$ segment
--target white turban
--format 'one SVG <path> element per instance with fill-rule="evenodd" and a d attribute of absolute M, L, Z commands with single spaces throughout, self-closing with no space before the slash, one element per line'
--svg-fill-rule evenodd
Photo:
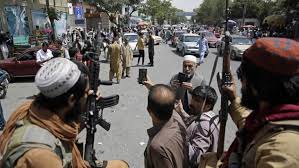
<path fill-rule="evenodd" d="M 185 56 L 184 57 L 184 61 L 190 61 L 196 63 L 197 63 L 197 58 L 195 56 L 191 55 L 187 55 Z"/>
<path fill-rule="evenodd" d="M 50 60 L 45 63 L 45 65 L 40 68 L 35 77 L 35 83 L 38 88 L 43 95 L 47 97 L 52 98 L 59 96 L 65 93 L 73 87 L 79 79 L 81 72 L 76 64 L 69 60 L 65 58 L 55 58 Z"/>

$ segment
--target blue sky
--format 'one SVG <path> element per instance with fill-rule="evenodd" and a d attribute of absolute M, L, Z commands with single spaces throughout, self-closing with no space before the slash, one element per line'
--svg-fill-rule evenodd
<path fill-rule="evenodd" d="M 190 12 L 194 10 L 192 9 L 199 7 L 199 6 L 202 2 L 204 0 L 172 0 L 172 4 L 176 7 L 183 10 L 187 12 Z"/>

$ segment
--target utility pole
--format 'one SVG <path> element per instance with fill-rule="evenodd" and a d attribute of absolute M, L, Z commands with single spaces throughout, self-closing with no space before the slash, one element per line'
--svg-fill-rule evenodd
<path fill-rule="evenodd" d="M 49 9 L 49 0 L 46 0 L 46 11 L 48 15 Z"/>
<path fill-rule="evenodd" d="M 242 22 L 242 26 L 245 26 L 245 18 L 247 7 L 247 0 L 243 1 L 243 5 L 242 3 L 243 9 Z"/>

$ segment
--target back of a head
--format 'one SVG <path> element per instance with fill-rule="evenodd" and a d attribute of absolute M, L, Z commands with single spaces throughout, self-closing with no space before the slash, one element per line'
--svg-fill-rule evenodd
<path fill-rule="evenodd" d="M 173 90 L 167 85 L 161 84 L 157 84 L 150 88 L 148 96 L 148 110 L 152 112 L 157 118 L 163 121 L 166 121 L 170 119 L 171 118 L 174 107 L 175 101 L 175 95 Z"/>
<path fill-rule="evenodd" d="M 192 96 L 198 97 L 202 99 L 203 101 L 206 97 L 206 104 L 210 105 L 211 107 L 210 111 L 211 110 L 213 110 L 213 108 L 217 101 L 218 97 L 216 92 L 214 88 L 210 86 L 199 86 L 197 87 L 193 90 L 191 94 L 192 94 Z"/>
<path fill-rule="evenodd" d="M 257 90 L 258 94 L 258 98 L 261 100 L 266 101 L 272 105 L 287 104 L 295 104 L 299 103 L 299 43 L 295 41 L 290 39 L 280 38 L 262 38 L 257 40 L 255 44 L 245 51 L 242 63 L 239 69 L 239 78 L 246 79 L 246 82 L 252 86 Z"/>

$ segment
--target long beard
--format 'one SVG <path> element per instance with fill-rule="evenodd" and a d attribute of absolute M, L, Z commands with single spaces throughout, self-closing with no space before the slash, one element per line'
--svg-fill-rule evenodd
<path fill-rule="evenodd" d="M 250 89 L 241 89 L 242 96 L 241 101 L 241 105 L 246 107 L 252 110 L 254 110 L 258 109 L 259 104 L 259 100 L 257 96 L 254 95 Z"/>

